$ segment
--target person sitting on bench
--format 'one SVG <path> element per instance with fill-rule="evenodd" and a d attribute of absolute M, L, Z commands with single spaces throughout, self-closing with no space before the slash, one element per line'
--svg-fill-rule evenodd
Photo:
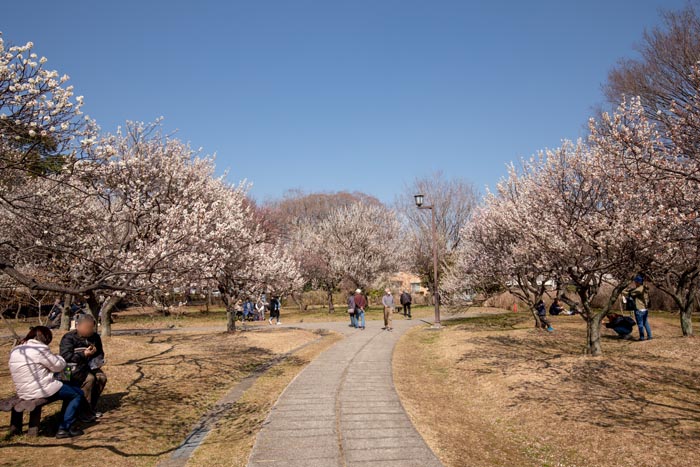
<path fill-rule="evenodd" d="M 609 322 L 605 324 L 606 328 L 611 329 L 616 332 L 621 339 L 628 339 L 632 338 L 631 334 L 636 323 L 632 318 L 623 316 L 619 314 L 613 313 L 607 316 Z"/>
<path fill-rule="evenodd" d="M 84 399 L 83 390 L 55 379 L 54 373 L 62 372 L 66 366 L 66 361 L 60 356 L 53 354 L 48 347 L 52 340 L 52 332 L 48 327 L 38 326 L 31 328 L 27 336 L 10 352 L 9 367 L 18 398 L 25 400 L 45 399 L 49 402 L 62 400 L 64 405 L 63 416 L 56 437 L 60 439 L 83 435 L 83 431 L 74 426 L 80 406 Z"/>
<path fill-rule="evenodd" d="M 101 368 L 104 363 L 104 353 L 101 338 L 96 332 L 96 322 L 93 316 L 89 313 L 79 315 L 76 319 L 76 329 L 65 334 L 60 342 L 60 354 L 69 363 L 76 364 L 70 380 L 73 385 L 80 386 L 92 410 L 95 417 L 100 418 L 102 414 L 96 410 L 98 400 L 106 385 L 108 379 Z"/>

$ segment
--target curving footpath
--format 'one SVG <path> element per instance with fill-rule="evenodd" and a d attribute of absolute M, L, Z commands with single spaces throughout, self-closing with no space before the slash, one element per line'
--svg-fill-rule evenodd
<path fill-rule="evenodd" d="M 402 406 L 394 387 L 392 375 L 392 352 L 401 334 L 421 321 L 395 320 L 393 332 L 382 331 L 378 322 L 368 322 L 369 327 L 364 331 L 355 330 L 341 323 L 296 325 L 294 327 L 323 328 L 344 332 L 348 337 L 324 352 L 307 366 L 285 390 L 273 408 L 257 437 L 248 465 L 253 467 L 438 467 L 442 465 L 415 429 Z"/>

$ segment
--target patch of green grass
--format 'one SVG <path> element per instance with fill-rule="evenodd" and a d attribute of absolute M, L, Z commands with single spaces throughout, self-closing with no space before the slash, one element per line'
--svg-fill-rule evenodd
<path fill-rule="evenodd" d="M 444 322 L 445 326 L 458 330 L 511 330 L 519 328 L 526 324 L 531 322 L 533 318 L 530 313 L 509 313 L 507 314 L 502 314 L 486 315 L 475 317 L 458 318 L 450 320 Z"/>

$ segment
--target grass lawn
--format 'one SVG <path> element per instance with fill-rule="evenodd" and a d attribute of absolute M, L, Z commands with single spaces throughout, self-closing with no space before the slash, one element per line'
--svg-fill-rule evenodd
<path fill-rule="evenodd" d="M 0 465 L 17 466 L 149 466 L 168 456 L 182 441 L 197 420 L 238 381 L 275 356 L 316 340 L 320 335 L 309 331 L 277 328 L 269 332 L 254 332 L 233 334 L 193 332 L 132 336 L 115 336 L 104 340 L 108 362 L 105 368 L 109 381 L 100 407 L 106 414 L 99 423 L 87 429 L 84 436 L 71 440 L 57 440 L 51 436 L 56 426 L 55 412 L 59 410 L 61 404 L 53 404 L 45 408 L 41 436 L 37 438 L 17 437 L 0 442 Z M 243 432 L 236 450 L 229 451 L 226 465 L 244 465 L 254 436 L 270 405 L 289 381 L 314 355 L 340 337 L 329 333 L 319 341 L 305 348 L 259 381 L 243 398 L 240 411 L 236 411 L 228 422 Z M 6 364 L 10 346 L 7 341 L 0 344 L 0 358 L 4 362 L 0 367 L 0 397 L 10 396 L 14 390 Z M 9 426 L 9 413 L 0 413 L 0 426 Z M 58 332 L 51 347 L 56 351 L 61 336 Z M 190 465 L 225 465 L 214 462 L 190 463 Z M 260 389 L 266 380 L 275 380 Z"/>
<path fill-rule="evenodd" d="M 446 466 L 490 467 L 495 466 L 640 467 L 700 466 L 700 339 L 681 338 L 677 315 L 653 314 L 650 319 L 655 339 L 648 342 L 620 341 L 608 330 L 604 330 L 603 357 L 591 358 L 582 355 L 586 324 L 578 317 L 551 317 L 556 331 L 550 334 L 535 330 L 529 313 L 456 320 L 438 332 L 416 327 L 400 340 L 394 355 L 394 379 L 402 401 L 418 429 Z"/>

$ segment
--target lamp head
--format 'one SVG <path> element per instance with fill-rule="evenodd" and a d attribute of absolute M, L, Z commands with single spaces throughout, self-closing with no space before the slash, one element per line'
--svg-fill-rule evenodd
<path fill-rule="evenodd" d="M 414 194 L 415 203 L 418 208 L 422 207 L 424 203 L 424 195 L 422 194 L 416 194 L 415 196 Z"/>

